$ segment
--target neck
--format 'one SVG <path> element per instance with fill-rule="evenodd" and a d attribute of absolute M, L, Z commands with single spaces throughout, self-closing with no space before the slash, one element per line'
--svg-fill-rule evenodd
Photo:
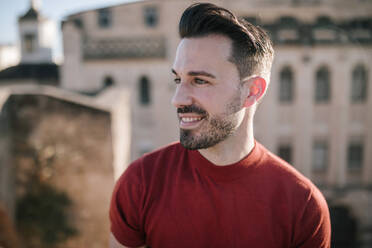
<path fill-rule="evenodd" d="M 212 147 L 205 149 L 200 149 L 199 151 L 201 155 L 211 162 L 216 165 L 222 166 L 232 164 L 237 162 L 241 160 L 245 157 L 251 152 L 254 147 L 253 122 L 253 118 L 246 118 L 240 126 L 233 135 L 229 137 L 225 140 Z"/>

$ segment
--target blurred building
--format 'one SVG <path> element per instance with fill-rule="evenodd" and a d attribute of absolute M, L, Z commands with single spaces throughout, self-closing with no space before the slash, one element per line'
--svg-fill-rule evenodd
<path fill-rule="evenodd" d="M 274 41 L 276 54 L 268 93 L 258 110 L 255 121 L 255 131 L 257 139 L 270 149 L 278 154 L 315 182 L 325 194 L 331 208 L 335 247 L 370 247 L 372 243 L 372 215 L 368 209 L 372 209 L 372 91 L 371 83 L 372 55 L 372 2 L 364 0 L 349 1 L 343 0 L 222 0 L 214 2 L 232 10 L 240 16 L 266 29 Z M 170 71 L 178 42 L 178 22 L 183 10 L 193 2 L 185 0 L 158 0 L 130 3 L 86 11 L 68 16 L 62 24 L 64 51 L 64 64 L 61 71 L 61 85 L 66 89 L 98 95 L 101 90 L 109 86 L 118 91 L 124 89 L 130 92 L 131 126 L 131 159 L 167 143 L 178 139 L 178 127 L 175 110 L 169 103 L 175 89 Z"/>
<path fill-rule="evenodd" d="M 15 47 L 4 50 L 0 49 L 0 62 L 5 63 L 1 61 L 13 62 L 18 59 L 20 53 L 20 64 L 5 68 L 0 63 L 0 85 L 27 84 L 40 84 L 59 85 L 59 69 L 52 59 L 52 45 L 56 35 L 55 25 L 53 21 L 41 15 L 37 1 L 34 0 L 30 2 L 30 7 L 26 13 L 18 18 L 19 35 L 20 45 L 19 50 L 15 51 Z"/>

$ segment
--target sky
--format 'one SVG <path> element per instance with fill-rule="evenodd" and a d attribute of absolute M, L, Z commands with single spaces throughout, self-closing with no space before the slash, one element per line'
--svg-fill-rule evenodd
<path fill-rule="evenodd" d="M 70 14 L 85 10 L 93 9 L 133 1 L 131 0 L 42 0 L 44 1 L 39 0 L 41 8 L 40 9 L 42 15 L 54 20 L 56 25 L 57 33 L 56 41 L 53 48 L 53 54 L 57 61 L 62 60 L 62 36 L 60 28 L 60 23 L 62 19 Z M 18 17 L 26 13 L 30 6 L 32 0 L 0 0 L 0 44 L 12 44 L 17 45 L 19 41 L 18 32 Z"/>

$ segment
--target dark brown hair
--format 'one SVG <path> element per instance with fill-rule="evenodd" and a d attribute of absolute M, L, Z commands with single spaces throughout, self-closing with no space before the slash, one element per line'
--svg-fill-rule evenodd
<path fill-rule="evenodd" d="M 187 8 L 184 12 L 179 23 L 179 34 L 181 38 L 193 38 L 202 37 L 213 34 L 217 34 L 226 36 L 232 40 L 232 50 L 229 60 L 236 65 L 241 79 L 254 74 L 262 76 L 269 82 L 270 72 L 274 53 L 271 40 L 265 31 L 242 19 L 238 19 L 233 13 L 226 9 L 209 3 L 196 3 Z"/>

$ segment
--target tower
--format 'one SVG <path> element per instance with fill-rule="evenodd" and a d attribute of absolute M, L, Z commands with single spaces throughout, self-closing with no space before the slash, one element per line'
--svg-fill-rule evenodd
<path fill-rule="evenodd" d="M 40 6 L 41 8 L 40 0 L 31 0 L 29 9 L 24 15 L 20 16 L 18 20 L 20 41 L 21 59 L 21 64 L 29 64 L 48 63 L 52 63 L 52 47 L 55 35 L 55 26 L 53 22 L 40 14 Z"/>

